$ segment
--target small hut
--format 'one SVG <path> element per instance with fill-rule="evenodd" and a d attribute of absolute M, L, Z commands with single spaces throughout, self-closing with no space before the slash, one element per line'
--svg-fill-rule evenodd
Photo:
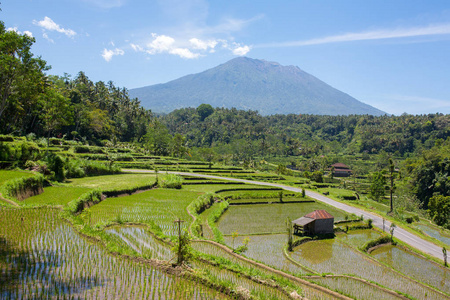
<path fill-rule="evenodd" d="M 334 217 L 325 210 L 316 210 L 300 218 L 293 221 L 294 234 L 308 235 L 325 234 L 329 234 L 334 232 Z"/>
<path fill-rule="evenodd" d="M 349 177 L 351 174 L 352 176 L 352 171 L 349 166 L 346 165 L 342 163 L 336 163 L 332 165 L 331 166 L 331 171 L 333 172 L 333 176 L 336 177 Z"/>

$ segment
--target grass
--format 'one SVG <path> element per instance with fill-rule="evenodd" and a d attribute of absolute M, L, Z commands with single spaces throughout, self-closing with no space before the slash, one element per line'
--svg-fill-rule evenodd
<path fill-rule="evenodd" d="M 67 205 L 71 201 L 76 199 L 91 189 L 86 187 L 81 187 L 59 186 L 51 186 L 49 187 L 45 187 L 43 193 L 39 195 L 33 196 L 24 200 L 24 204 L 39 205 Z"/>

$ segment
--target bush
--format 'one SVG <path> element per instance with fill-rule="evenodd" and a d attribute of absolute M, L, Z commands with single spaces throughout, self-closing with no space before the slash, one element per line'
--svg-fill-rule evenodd
<path fill-rule="evenodd" d="M 229 202 L 225 201 L 218 203 L 216 207 L 211 211 L 208 217 L 208 223 L 213 232 L 214 238 L 215 241 L 219 243 L 224 244 L 225 243 L 222 232 L 217 228 L 216 223 L 223 214 L 228 208 L 229 206 Z"/>
<path fill-rule="evenodd" d="M 366 252 L 371 248 L 381 244 L 390 243 L 391 241 L 391 240 L 390 236 L 386 235 L 384 235 L 374 240 L 369 241 L 361 247 L 361 250 L 365 252 Z"/>
<path fill-rule="evenodd" d="M 164 188 L 182 189 L 183 178 L 181 176 L 174 174 L 167 174 L 160 177 L 158 183 L 159 187 Z"/>
<path fill-rule="evenodd" d="M 77 199 L 72 201 L 68 203 L 66 210 L 73 214 L 76 214 L 82 212 L 85 207 L 89 207 L 100 202 L 102 199 L 102 194 L 100 190 L 96 189 L 84 194 Z"/>
<path fill-rule="evenodd" d="M 43 191 L 44 178 L 41 174 L 37 174 L 36 176 L 30 177 L 19 178 L 7 181 L 2 185 L 2 189 L 3 193 L 6 197 L 15 198 L 22 200 L 32 195 L 37 195 Z"/>
<path fill-rule="evenodd" d="M 12 142 L 14 141 L 14 137 L 10 135 L 0 135 L 0 141 L 3 142 Z"/>
<path fill-rule="evenodd" d="M 58 181 L 63 181 L 65 178 L 66 173 L 65 172 L 65 166 L 66 162 L 61 156 L 53 154 L 49 154 L 46 159 L 48 168 L 52 171 L 53 174 L 53 178 Z"/>

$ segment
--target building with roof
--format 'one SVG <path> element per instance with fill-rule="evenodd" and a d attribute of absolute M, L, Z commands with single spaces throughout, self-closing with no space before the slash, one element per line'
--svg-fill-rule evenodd
<path fill-rule="evenodd" d="M 305 235 L 329 234 L 334 232 L 334 217 L 325 210 L 316 210 L 300 218 L 295 220 L 292 222 L 294 229 L 294 234 Z"/>
<path fill-rule="evenodd" d="M 346 165 L 342 163 L 336 163 L 332 165 L 331 166 L 331 170 L 333 174 L 334 177 L 349 177 L 352 173 L 352 171 L 349 166 Z"/>

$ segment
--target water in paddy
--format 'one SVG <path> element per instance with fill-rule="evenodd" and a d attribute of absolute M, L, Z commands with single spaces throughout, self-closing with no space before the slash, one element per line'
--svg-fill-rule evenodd
<path fill-rule="evenodd" d="M 286 258 L 283 253 L 283 249 L 287 241 L 287 234 L 276 234 L 274 235 L 261 235 L 243 236 L 239 236 L 235 239 L 234 244 L 235 248 L 241 246 L 244 238 L 249 238 L 248 250 L 244 254 L 248 257 L 261 262 L 267 265 L 283 271 L 287 271 L 294 274 L 304 274 L 308 272 L 293 263 Z M 232 236 L 226 236 L 225 241 L 228 246 L 232 247 L 233 241 Z"/>
<path fill-rule="evenodd" d="M 105 230 L 105 232 L 112 234 L 120 238 L 127 246 L 131 248 L 135 251 L 141 256 L 148 258 L 152 258 L 156 259 L 169 261 L 174 259 L 174 253 L 171 251 L 170 246 L 156 239 L 145 227 L 141 226 L 114 226 Z"/>
<path fill-rule="evenodd" d="M 337 238 L 355 247 L 359 247 L 363 245 L 368 241 L 372 240 L 379 237 L 380 235 L 381 234 L 374 230 L 364 229 L 359 229 L 357 230 L 351 230 L 347 232 L 349 233 L 341 233 L 337 235 Z"/>
<path fill-rule="evenodd" d="M 98 245 L 87 241 L 76 234 L 70 225 L 60 220 L 58 216 L 59 211 L 47 209 L 0 209 L 0 299 L 54 299 L 65 298 L 88 299 L 223 299 L 224 296 L 198 283 L 190 281 L 164 273 L 158 268 L 109 255 Z"/>
<path fill-rule="evenodd" d="M 443 267 L 403 249 L 390 245 L 378 248 L 371 253 L 374 257 L 381 261 L 390 265 L 399 271 L 412 277 L 418 280 L 426 283 L 439 289 L 440 290 L 450 294 L 450 269 Z"/>
<path fill-rule="evenodd" d="M 449 248 L 450 246 L 450 236 L 442 234 L 439 230 L 435 229 L 432 227 L 423 224 L 419 224 L 415 226 L 421 230 L 428 235 L 439 240 L 448 245 Z"/>
<path fill-rule="evenodd" d="M 396 272 L 366 257 L 356 250 L 340 242 L 336 239 L 329 239 L 327 240 L 320 240 L 308 242 L 295 248 L 291 256 L 294 260 L 307 267 L 320 273 L 347 274 L 353 274 L 362 278 L 374 281 L 390 289 L 400 291 L 413 297 L 419 299 L 442 299 L 442 294 L 433 289 L 402 276 Z M 413 264 L 418 269 L 422 268 L 420 264 Z"/>

